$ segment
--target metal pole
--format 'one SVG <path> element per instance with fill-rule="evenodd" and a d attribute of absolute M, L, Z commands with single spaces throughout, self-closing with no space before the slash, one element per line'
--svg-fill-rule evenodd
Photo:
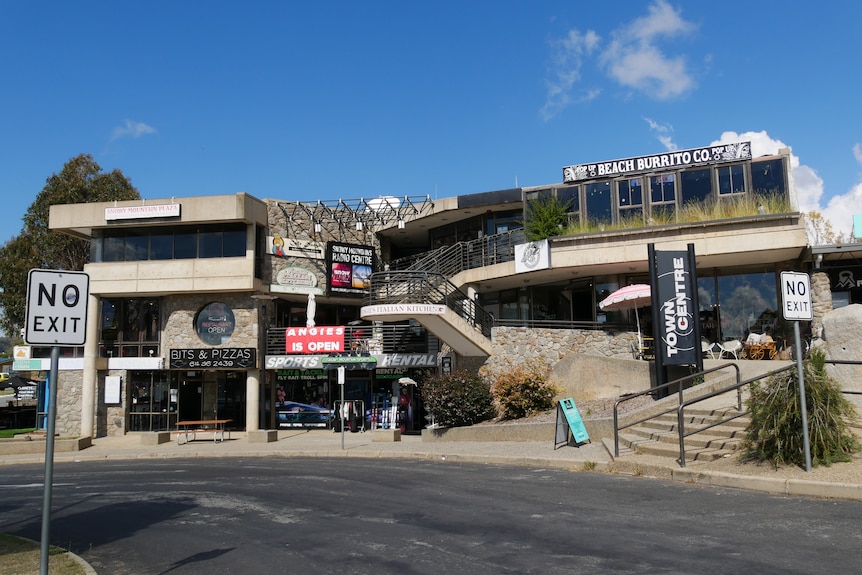
<path fill-rule="evenodd" d="M 49 388 L 49 400 L 48 408 L 44 482 L 43 505 L 40 555 L 40 575 L 48 575 L 48 568 L 50 541 L 50 528 L 52 496 L 54 444 L 58 380 L 59 346 L 54 345 L 51 351 L 51 362 L 48 382 Z"/>
<path fill-rule="evenodd" d="M 800 396 L 800 404 L 803 429 L 803 440 L 805 455 L 806 472 L 810 472 L 812 468 L 809 434 L 806 397 L 805 390 L 803 364 L 801 348 L 801 339 L 800 334 L 799 321 L 794 321 L 794 331 L 796 348 L 798 377 Z"/>
<path fill-rule="evenodd" d="M 338 417 L 339 417 L 341 430 L 341 447 L 343 451 L 345 448 L 345 433 L 344 429 L 345 425 L 344 420 L 344 395 L 345 373 L 345 367 L 340 365 L 337 369 L 337 377 L 340 390 L 340 405 Z"/>

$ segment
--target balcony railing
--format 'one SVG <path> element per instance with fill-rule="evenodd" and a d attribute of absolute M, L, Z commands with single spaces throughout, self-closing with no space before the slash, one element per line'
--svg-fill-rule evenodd
<path fill-rule="evenodd" d="M 478 239 L 442 247 L 432 252 L 415 257 L 396 260 L 390 263 L 390 270 L 430 271 L 438 273 L 451 277 L 465 270 L 478 268 L 514 260 L 514 248 L 516 244 L 521 244 L 526 241 L 523 228 L 489 236 Z"/>

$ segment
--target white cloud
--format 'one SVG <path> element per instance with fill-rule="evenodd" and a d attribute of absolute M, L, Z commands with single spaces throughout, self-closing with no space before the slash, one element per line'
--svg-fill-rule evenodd
<path fill-rule="evenodd" d="M 858 183 L 845 194 L 832 197 L 828 202 L 825 208 L 821 209 L 821 214 L 831 223 L 834 230 L 844 234 L 848 239 L 853 231 L 853 215 L 861 213 L 860 207 L 862 204 L 862 183 Z M 860 229 L 855 231 L 859 233 Z"/>
<path fill-rule="evenodd" d="M 663 146 L 669 151 L 674 151 L 678 149 L 678 147 L 673 141 L 669 133 L 673 131 L 673 126 L 666 124 L 661 124 L 650 118 L 644 117 L 643 119 L 647 122 L 651 130 L 656 133 L 656 137 Z"/>
<path fill-rule="evenodd" d="M 545 122 L 574 101 L 571 95 L 572 88 L 581 78 L 581 70 L 584 56 L 590 54 L 596 47 L 600 39 L 596 33 L 590 30 L 583 34 L 576 30 L 570 30 L 566 37 L 552 43 L 552 62 L 551 79 L 546 81 L 547 93 L 546 102 L 539 112 Z M 595 90 L 590 90 L 579 101 L 595 99 L 599 93 Z"/>
<path fill-rule="evenodd" d="M 833 196 L 825 206 L 821 205 L 824 193 L 824 181 L 811 166 L 801 164 L 799 158 L 791 153 L 791 164 L 793 181 L 797 197 L 796 209 L 802 212 L 817 211 L 831 223 L 833 231 L 849 237 L 852 230 L 852 215 L 859 212 L 858 206 L 862 205 L 862 183 L 856 185 L 845 194 Z M 721 138 L 710 145 L 743 141 L 751 141 L 753 157 L 777 153 L 779 149 L 789 147 L 779 140 L 771 138 L 765 131 L 738 133 L 729 131 L 721 134 Z M 853 150 L 859 161 L 858 144 Z"/>
<path fill-rule="evenodd" d="M 853 153 L 855 158 L 858 163 L 862 164 L 862 146 L 858 143 L 853 146 Z"/>
<path fill-rule="evenodd" d="M 152 127 L 144 123 L 132 121 L 128 119 L 124 121 L 123 125 L 116 127 L 112 132 L 110 139 L 112 141 L 122 138 L 138 138 L 146 134 L 154 134 L 158 132 Z"/>
<path fill-rule="evenodd" d="M 612 33 L 610 44 L 598 53 L 597 61 L 612 79 L 622 85 L 642 92 L 653 98 L 661 100 L 670 99 L 693 89 L 694 81 L 686 66 L 684 56 L 667 56 L 658 46 L 659 41 L 687 35 L 697 28 L 694 24 L 685 20 L 666 0 L 656 0 L 648 7 L 648 14 L 620 27 Z M 590 101 L 599 95 L 600 91 L 593 87 L 577 98 L 572 95 L 575 86 L 581 79 L 581 69 L 591 56 L 599 50 L 600 36 L 592 30 L 582 33 L 574 28 L 563 38 L 551 43 L 551 65 L 546 82 L 547 93 L 545 103 L 539 112 L 544 120 L 549 120 L 562 110 L 576 102 Z"/>
<path fill-rule="evenodd" d="M 648 15 L 637 19 L 613 33 L 611 42 L 606 50 L 600 55 L 600 61 L 606 68 L 611 77 L 624 86 L 628 86 L 659 100 L 670 99 L 685 93 L 694 87 L 694 81 L 687 69 L 685 58 L 681 56 L 669 57 L 656 45 L 658 41 L 665 38 L 675 38 L 689 34 L 697 28 L 694 24 L 683 19 L 679 13 L 664 0 L 656 0 L 649 8 Z"/>

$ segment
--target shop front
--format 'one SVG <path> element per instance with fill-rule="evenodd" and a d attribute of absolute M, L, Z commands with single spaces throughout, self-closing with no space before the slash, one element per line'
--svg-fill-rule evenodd
<path fill-rule="evenodd" d="M 267 421 L 274 421 L 277 428 L 329 428 L 334 426 L 337 415 L 351 412 L 360 419 L 360 425 L 354 426 L 357 430 L 396 425 L 402 426 L 405 433 L 420 432 L 424 425 L 424 411 L 421 395 L 422 382 L 430 374 L 437 372 L 437 354 L 382 354 L 365 356 L 370 360 L 363 363 L 374 365 L 374 369 L 347 369 L 345 373 L 343 394 L 337 381 L 337 369 L 326 369 L 333 364 L 331 355 L 271 355 L 266 357 L 266 379 L 272 390 L 274 410 L 267 409 Z"/>
<path fill-rule="evenodd" d="M 154 370 L 154 371 L 129 371 L 129 431 L 163 431 L 175 429 L 177 421 L 191 420 L 230 419 L 229 429 L 245 429 L 247 375 L 245 371 L 223 370 Z"/>

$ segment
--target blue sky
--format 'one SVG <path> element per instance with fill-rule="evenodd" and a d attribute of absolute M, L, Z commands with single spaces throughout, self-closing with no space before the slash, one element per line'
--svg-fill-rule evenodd
<path fill-rule="evenodd" d="M 839 231 L 850 232 L 853 213 L 862 213 L 862 123 L 859 112 L 858 34 L 862 3 L 848 0 L 819 5 L 797 2 L 539 1 L 332 2 L 54 1 L 31 2 L 4 0 L 0 2 L 0 52 L 2 59 L 0 134 L 0 189 L 6 210 L 0 241 L 6 242 L 21 230 L 21 218 L 50 175 L 79 153 L 91 153 L 106 172 L 119 167 L 146 199 L 246 192 L 260 198 L 304 200 L 414 195 L 439 197 L 562 182 L 562 166 L 697 147 L 720 141 L 752 140 L 755 156 L 791 146 L 801 210 L 820 209 Z"/>

